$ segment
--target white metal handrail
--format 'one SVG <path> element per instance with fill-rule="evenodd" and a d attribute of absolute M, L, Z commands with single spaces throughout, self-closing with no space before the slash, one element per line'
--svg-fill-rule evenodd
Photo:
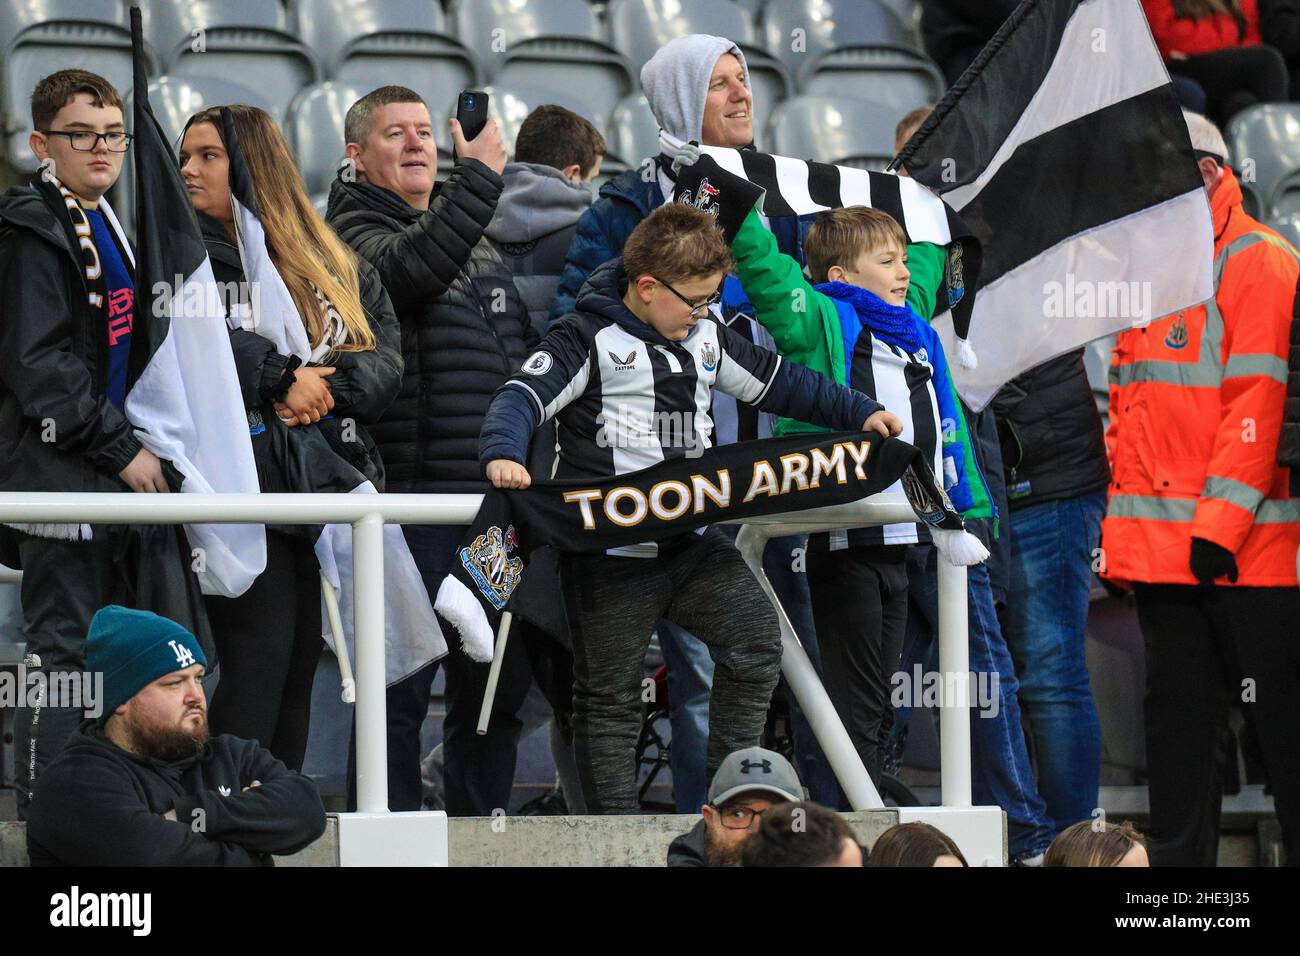
<path fill-rule="evenodd" d="M 383 528 L 384 523 L 468 525 L 478 512 L 481 494 L 214 494 L 210 495 L 170 494 L 29 492 L 0 495 L 0 523 L 182 524 L 233 523 L 314 524 L 347 523 L 353 526 L 356 705 L 357 800 L 360 813 L 387 813 L 386 718 L 383 581 L 384 577 Z M 779 613 L 783 646 L 782 669 L 854 809 L 871 809 L 883 804 L 761 567 L 763 547 L 771 537 L 916 520 L 903 496 L 879 495 L 852 504 L 745 520 L 736 544 Z M 960 692 L 941 706 L 942 799 L 945 806 L 969 807 L 971 778 L 969 704 Z M 940 670 L 965 674 L 968 668 L 966 571 L 939 561 Z M 965 688 L 965 682 L 954 681 L 952 687 Z"/>

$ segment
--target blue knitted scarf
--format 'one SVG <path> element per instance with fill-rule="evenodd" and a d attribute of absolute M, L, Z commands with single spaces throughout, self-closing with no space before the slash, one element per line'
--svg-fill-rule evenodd
<path fill-rule="evenodd" d="M 815 290 L 835 299 L 852 305 L 864 326 L 886 343 L 899 346 L 908 352 L 916 352 L 923 346 L 918 329 L 919 317 L 909 305 L 892 306 L 867 289 L 842 282 L 827 282 L 814 286 Z"/>

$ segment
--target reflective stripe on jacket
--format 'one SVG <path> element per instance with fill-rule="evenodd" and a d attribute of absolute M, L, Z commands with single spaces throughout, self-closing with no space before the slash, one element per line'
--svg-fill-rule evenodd
<path fill-rule="evenodd" d="M 1231 170 L 1227 170 L 1211 201 L 1215 232 L 1214 297 L 1203 304 L 1119 335 L 1110 368 L 1110 423 L 1106 438 L 1112 469 L 1108 514 L 1103 525 L 1104 576 L 1120 581 L 1195 584 L 1189 565 L 1191 537 L 1209 540 L 1235 554 L 1241 586 L 1296 586 L 1300 527 L 1300 499 L 1289 497 L 1289 470 L 1276 464 L 1287 375 L 1288 334 L 1300 270 L 1300 254 L 1283 239 L 1243 212 L 1241 188 Z"/>

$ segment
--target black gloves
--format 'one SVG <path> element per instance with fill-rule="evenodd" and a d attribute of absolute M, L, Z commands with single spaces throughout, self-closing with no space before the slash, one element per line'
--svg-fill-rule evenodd
<path fill-rule="evenodd" d="M 678 168 L 674 202 L 682 202 L 715 216 L 728 244 L 732 244 L 749 211 L 759 205 L 766 191 L 750 181 L 726 171 L 708 155 L 700 155 L 694 164 Z"/>
<path fill-rule="evenodd" d="M 1190 567 L 1193 574 L 1201 585 L 1213 585 L 1217 578 L 1226 576 L 1230 582 L 1235 583 L 1238 577 L 1238 570 L 1234 556 L 1231 552 L 1212 542 L 1202 538 L 1192 537 L 1191 542 Z"/>

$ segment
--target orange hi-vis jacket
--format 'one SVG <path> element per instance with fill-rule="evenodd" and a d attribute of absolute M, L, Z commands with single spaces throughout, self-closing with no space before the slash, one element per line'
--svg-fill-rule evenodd
<path fill-rule="evenodd" d="M 1106 437 L 1112 472 L 1108 510 L 1102 533 L 1104 577 L 1121 582 L 1196 584 L 1189 565 L 1192 536 L 1208 540 L 1234 553 L 1239 575 L 1236 586 L 1297 586 L 1297 564 L 1300 547 L 1300 499 L 1288 497 L 1289 469 L 1276 465 L 1287 378 L 1288 337 L 1300 268 L 1300 255 L 1287 241 L 1244 213 L 1240 185 L 1228 168 L 1212 198 L 1215 297 L 1200 305 L 1119 335 L 1110 368 L 1110 422 Z"/>

